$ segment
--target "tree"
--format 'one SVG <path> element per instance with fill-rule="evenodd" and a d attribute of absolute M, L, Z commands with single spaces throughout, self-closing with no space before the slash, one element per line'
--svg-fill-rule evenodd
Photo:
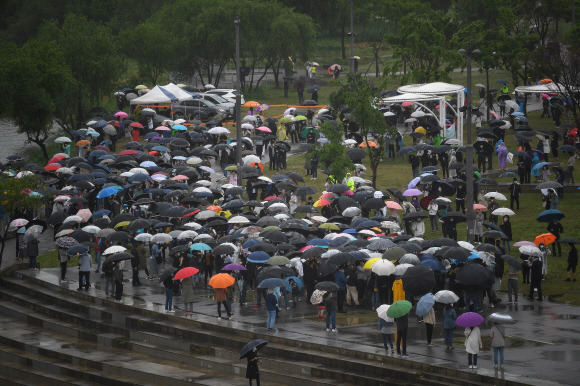
<path fill-rule="evenodd" d="M 15 178 L 2 174 L 0 177 L 0 213 L 4 219 L 7 215 L 11 218 L 23 209 L 35 209 L 42 205 L 42 197 L 39 195 L 33 195 L 29 193 L 37 190 L 40 184 L 41 179 L 34 175 L 23 176 L 22 178 Z M 10 228 L 6 226 L 4 233 L 1 238 L 0 243 L 0 264 L 1 266 L 6 237 Z"/>
<path fill-rule="evenodd" d="M 0 89 L 5 98 L 0 107 L 0 114 L 14 121 L 18 127 L 18 131 L 25 134 L 29 143 L 33 143 L 39 146 L 45 159 L 50 159 L 45 143 L 48 138 L 58 111 L 58 105 L 65 103 L 70 100 L 70 86 L 76 83 L 69 68 L 63 64 L 64 56 L 60 47 L 53 43 L 33 39 L 20 48 L 11 44 L 0 47 Z"/>
<path fill-rule="evenodd" d="M 57 106 L 57 122 L 64 130 L 69 132 L 79 127 L 84 120 L 84 115 L 90 108 L 90 104 L 97 105 L 114 90 L 119 77 L 125 70 L 125 62 L 119 52 L 117 39 L 113 36 L 109 28 L 101 24 L 90 21 L 85 17 L 70 13 L 65 16 L 62 25 L 55 21 L 48 22 L 40 29 L 39 38 L 46 42 L 55 42 L 60 48 L 63 54 L 63 60 L 62 65 L 69 68 L 75 81 L 69 84 L 70 94 L 74 95 L 72 104 L 70 100 Z"/>
<path fill-rule="evenodd" d="M 148 78 L 154 86 L 162 72 L 170 69 L 175 63 L 175 54 L 179 51 L 178 38 L 163 24 L 153 20 L 148 20 L 138 25 L 125 29 L 120 35 L 120 39 L 123 43 L 123 50 L 128 56 L 136 61 L 139 67 L 139 73 L 142 78 Z"/>
<path fill-rule="evenodd" d="M 330 96 L 332 106 L 344 106 L 352 111 L 352 120 L 358 124 L 370 161 L 370 166 L 373 173 L 372 178 L 373 187 L 376 188 L 377 170 L 381 159 L 385 153 L 385 141 L 387 137 L 396 135 L 396 128 L 386 126 L 383 115 L 379 110 L 375 108 L 373 101 L 374 97 L 373 85 L 368 78 L 364 77 L 360 74 L 353 75 L 350 72 L 347 77 L 347 83 L 339 90 Z M 376 147 L 371 146 L 371 142 L 376 143 Z"/>
<path fill-rule="evenodd" d="M 354 168 L 354 165 L 352 161 L 346 154 L 346 148 L 343 144 L 342 131 L 340 128 L 335 128 L 325 121 L 320 127 L 320 133 L 326 136 L 328 142 L 321 144 L 317 144 L 315 149 L 308 155 L 311 156 L 318 155 L 320 164 L 328 174 L 334 176 L 336 181 L 342 181 L 348 172 Z"/>

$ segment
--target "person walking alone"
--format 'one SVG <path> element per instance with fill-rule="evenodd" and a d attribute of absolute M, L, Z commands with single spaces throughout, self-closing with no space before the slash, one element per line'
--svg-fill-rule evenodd
<path fill-rule="evenodd" d="M 482 347 L 481 334 L 479 327 L 475 326 L 470 328 L 469 327 L 465 329 L 464 333 L 466 337 L 465 343 L 466 351 L 468 354 L 468 364 L 470 369 L 477 369 L 477 356 L 479 352 Z"/>
<path fill-rule="evenodd" d="M 498 369 L 498 352 L 499 354 L 499 368 L 503 370 L 504 357 L 505 335 L 503 326 L 495 322 L 490 331 L 491 345 L 493 349 L 494 355 L 494 369 Z"/>
<path fill-rule="evenodd" d="M 268 331 L 274 331 L 274 327 L 276 316 L 277 304 L 278 306 L 278 300 L 274 294 L 274 292 L 272 289 L 268 289 L 265 298 L 267 313 L 267 327 Z"/>
<path fill-rule="evenodd" d="M 453 340 L 455 325 L 456 327 L 455 321 L 457 317 L 456 312 L 451 304 L 447 304 L 444 308 L 443 313 L 444 319 L 443 324 L 445 344 L 447 349 L 453 349 Z"/>
<path fill-rule="evenodd" d="M 408 321 L 408 313 L 403 316 L 395 319 L 397 327 L 397 339 L 396 343 L 397 351 L 397 355 L 406 358 L 410 357 L 407 353 L 407 343 Z M 401 350 L 401 342 L 402 344 L 402 353 Z"/>

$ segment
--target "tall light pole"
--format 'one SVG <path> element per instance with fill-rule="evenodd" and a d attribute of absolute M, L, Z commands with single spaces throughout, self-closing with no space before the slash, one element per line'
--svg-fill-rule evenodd
<path fill-rule="evenodd" d="M 234 22 L 235 26 L 236 61 L 236 103 L 235 108 L 236 114 L 235 118 L 236 132 L 236 162 L 239 168 L 242 164 L 242 139 L 241 116 L 241 74 L 240 51 L 239 31 L 240 19 L 238 14 L 236 13 Z M 237 182 L 240 187 L 242 184 L 242 179 L 238 174 Z"/>
<path fill-rule="evenodd" d="M 354 35 L 355 37 L 354 28 L 354 0 L 351 0 L 350 3 L 350 72 L 354 74 L 355 73 L 355 69 L 354 46 Z"/>
<path fill-rule="evenodd" d="M 459 52 L 467 56 L 467 93 L 465 106 L 467 110 L 467 133 L 466 156 L 466 196 L 465 200 L 467 213 L 467 238 L 468 242 L 473 243 L 474 239 L 475 217 L 473 208 L 474 202 L 474 190 L 473 167 L 473 154 L 472 131 L 472 124 L 471 120 L 472 116 L 472 102 L 471 67 L 471 61 L 472 55 L 481 53 L 479 50 L 473 50 L 471 43 L 470 41 L 465 49 L 460 49 Z"/>

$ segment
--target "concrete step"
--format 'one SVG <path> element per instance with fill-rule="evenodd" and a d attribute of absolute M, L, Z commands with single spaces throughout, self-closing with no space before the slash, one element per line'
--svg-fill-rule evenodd
<path fill-rule="evenodd" d="M 65 288 L 16 272 L 16 276 L 23 279 L 5 278 L 4 285 L 9 288 L 0 295 L 5 299 L 21 304 L 55 318 L 47 323 L 57 329 L 68 329 L 71 334 L 70 324 L 77 324 L 85 328 L 76 334 L 87 335 L 86 330 L 120 335 L 130 339 L 141 333 L 140 340 L 159 345 L 179 345 L 183 351 L 189 346 L 189 352 L 203 354 L 210 358 L 216 356 L 234 358 L 238 347 L 257 337 L 264 337 L 270 341 L 262 356 L 285 362 L 284 367 L 277 367 L 277 363 L 272 362 L 272 369 L 287 374 L 287 369 L 310 371 L 310 375 L 317 375 L 341 381 L 354 382 L 362 372 L 365 376 L 365 384 L 379 384 L 388 378 L 403 383 L 419 383 L 429 385 L 451 384 L 464 385 L 489 384 L 487 377 L 472 373 L 466 373 L 452 369 L 377 355 L 373 348 L 355 344 L 343 348 L 338 341 L 333 347 L 330 340 L 317 338 L 303 340 L 291 339 L 274 335 L 265 336 L 261 331 L 238 322 L 226 322 L 217 326 L 214 318 L 199 316 L 194 320 L 159 313 L 136 307 L 126 306 Z M 310 368 L 305 370 L 305 363 L 310 364 Z M 159 339 L 153 334 L 160 334 Z"/>
<path fill-rule="evenodd" d="M 84 386 L 94 386 L 99 384 L 90 382 L 84 382 L 69 376 L 51 373 L 35 369 L 17 362 L 13 362 L 4 360 L 0 364 L 0 384 L 5 385 L 17 385 L 40 386 L 67 386 L 71 385 Z M 0 345 L 0 351 L 2 351 L 2 347 Z"/>

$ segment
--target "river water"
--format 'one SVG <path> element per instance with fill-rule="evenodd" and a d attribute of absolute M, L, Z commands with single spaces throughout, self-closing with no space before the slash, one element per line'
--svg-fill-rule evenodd
<path fill-rule="evenodd" d="M 1 140 L 0 147 L 0 162 L 5 163 L 7 157 L 14 154 L 19 154 L 26 145 L 26 134 L 18 133 L 17 128 L 11 121 L 2 119 L 0 122 L 0 136 Z"/>

